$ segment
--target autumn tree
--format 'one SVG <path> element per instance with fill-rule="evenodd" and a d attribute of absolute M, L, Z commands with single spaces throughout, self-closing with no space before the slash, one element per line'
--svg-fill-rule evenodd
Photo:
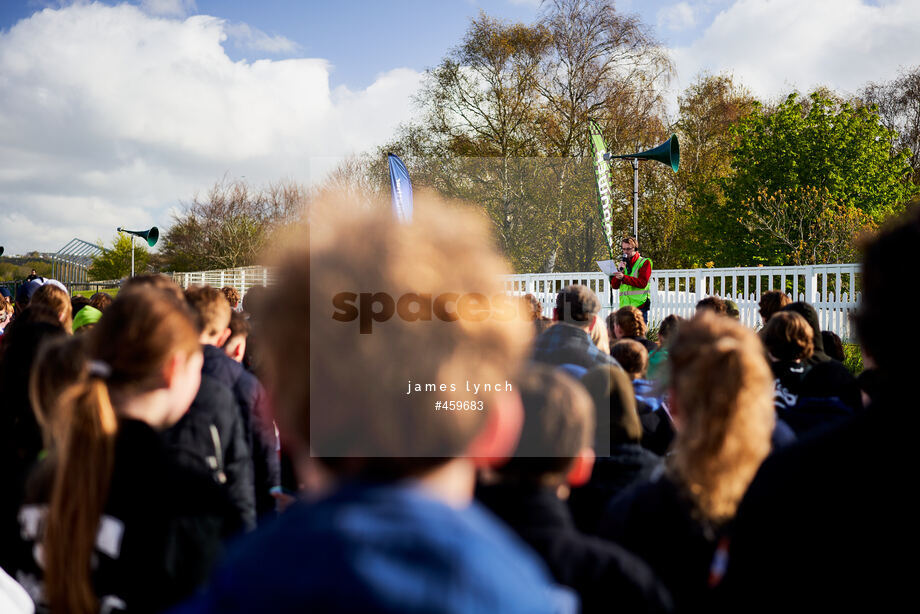
<path fill-rule="evenodd" d="M 920 185 L 920 65 L 908 70 L 903 70 L 897 78 L 889 82 L 868 84 L 862 93 L 863 100 L 870 105 L 875 105 L 882 122 L 891 132 L 893 136 L 891 143 L 894 152 L 908 151 L 908 161 L 913 171 L 912 178 L 914 183 Z"/>
<path fill-rule="evenodd" d="M 180 271 L 234 268 L 255 264 L 269 243 L 274 233 L 300 216 L 309 196 L 307 189 L 294 183 L 276 183 L 263 188 L 254 188 L 244 181 L 223 179 L 214 184 L 204 199 L 196 195 L 190 203 L 184 205 L 184 211 L 175 217 L 173 224 L 163 237 L 162 254 L 163 266 L 168 270 Z"/>
<path fill-rule="evenodd" d="M 731 174 L 732 151 L 737 145 L 737 135 L 732 132 L 732 127 L 754 110 L 757 100 L 731 74 L 714 75 L 703 73 L 678 97 L 679 117 L 675 127 L 681 143 L 680 172 L 674 176 L 676 200 L 673 214 L 676 218 L 671 235 L 665 236 L 670 265 L 676 268 L 702 265 L 711 261 L 723 267 L 736 263 L 728 255 L 742 230 L 727 210 L 721 182 Z"/>

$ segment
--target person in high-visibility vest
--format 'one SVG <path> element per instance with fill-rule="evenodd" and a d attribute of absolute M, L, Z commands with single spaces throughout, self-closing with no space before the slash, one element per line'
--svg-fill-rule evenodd
<path fill-rule="evenodd" d="M 621 246 L 625 260 L 618 264 L 619 271 L 610 278 L 613 289 L 619 289 L 619 307 L 632 306 L 636 307 L 641 311 L 646 324 L 648 324 L 648 315 L 650 307 L 650 293 L 649 282 L 652 272 L 653 263 L 651 259 L 640 255 L 636 238 L 631 236 L 623 239 Z"/>

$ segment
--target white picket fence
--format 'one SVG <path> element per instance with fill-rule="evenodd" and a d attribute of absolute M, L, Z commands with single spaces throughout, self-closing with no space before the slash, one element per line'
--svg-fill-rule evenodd
<path fill-rule="evenodd" d="M 653 326 L 671 313 L 688 318 L 694 314 L 696 303 L 704 297 L 714 295 L 734 300 L 738 305 L 742 323 L 757 329 L 761 324 L 758 308 L 759 297 L 768 290 L 782 290 L 794 300 L 806 301 L 816 308 L 822 330 L 831 330 L 845 340 L 854 340 L 855 332 L 851 326 L 851 316 L 859 303 L 859 264 L 835 264 L 792 267 L 760 267 L 697 269 L 675 269 L 655 270 L 650 281 L 651 307 L 648 319 Z M 531 293 L 544 305 L 544 315 L 551 316 L 557 293 L 568 284 L 582 284 L 591 288 L 600 298 L 604 317 L 618 305 L 618 292 L 612 289 L 606 275 L 601 272 L 564 273 L 511 275 L 506 278 L 506 290 L 517 295 Z"/>
<path fill-rule="evenodd" d="M 764 291 L 781 289 L 794 300 L 806 301 L 816 308 L 822 330 L 835 331 L 843 340 L 856 340 L 850 317 L 857 307 L 859 300 L 859 264 L 835 264 L 792 267 L 761 267 L 654 270 L 651 280 L 651 308 L 649 319 L 653 326 L 670 313 L 691 318 L 700 299 L 713 295 L 732 299 L 738 304 L 742 323 L 753 328 L 761 326 L 757 303 Z M 612 290 L 608 278 L 600 271 L 564 273 L 510 275 L 505 278 L 506 290 L 513 295 L 533 294 L 544 305 L 544 315 L 551 316 L 557 293 L 568 285 L 578 283 L 590 287 L 600 298 L 604 318 L 618 303 L 618 291 Z M 274 282 L 273 272 L 268 267 L 253 266 L 233 269 L 172 273 L 173 279 L 184 288 L 191 285 L 234 286 L 243 296 L 252 286 L 268 286 Z"/>
<path fill-rule="evenodd" d="M 274 282 L 273 272 L 270 268 L 262 266 L 252 266 L 231 269 L 189 272 L 179 272 L 169 273 L 175 282 L 184 288 L 194 285 L 207 285 L 219 288 L 226 286 L 231 286 L 237 289 L 242 298 L 248 290 L 255 286 L 268 286 Z"/>

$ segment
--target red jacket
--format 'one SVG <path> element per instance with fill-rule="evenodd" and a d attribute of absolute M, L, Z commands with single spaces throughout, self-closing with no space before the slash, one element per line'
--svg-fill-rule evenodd
<path fill-rule="evenodd" d="M 637 273 L 636 277 L 628 276 L 624 276 L 621 280 L 614 277 L 610 278 L 613 289 L 618 289 L 622 283 L 641 289 L 647 287 L 652 272 L 651 261 L 647 260 Z M 630 268 L 641 256 L 637 251 L 629 262 Z"/>

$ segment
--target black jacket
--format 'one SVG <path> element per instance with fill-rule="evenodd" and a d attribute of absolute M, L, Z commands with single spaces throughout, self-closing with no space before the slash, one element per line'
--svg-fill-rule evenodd
<path fill-rule="evenodd" d="M 622 443 L 611 446 L 610 457 L 597 457 L 589 482 L 581 487 L 573 488 L 568 503 L 574 521 L 579 530 L 591 534 L 596 533 L 600 520 L 611 501 L 618 495 L 634 483 L 648 479 L 662 463 L 661 457 L 635 443 Z"/>
<path fill-rule="evenodd" d="M 245 370 L 243 366 L 230 358 L 218 347 L 206 344 L 203 348 L 204 356 L 203 375 L 211 376 L 230 388 L 242 412 L 243 423 L 253 462 L 256 510 L 259 518 L 268 515 L 273 515 L 275 511 L 275 500 L 271 493 L 272 488 L 280 486 L 280 470 L 278 454 L 278 443 L 268 405 L 266 392 L 255 376 Z"/>
<path fill-rule="evenodd" d="M 565 503 L 558 498 L 552 490 L 540 487 L 499 485 L 479 488 L 477 497 L 512 528 L 544 559 L 557 582 L 572 588 L 579 593 L 583 612 L 663 612 L 672 610 L 671 597 L 648 566 L 615 543 L 580 533 L 575 527 Z"/>
<path fill-rule="evenodd" d="M 241 411 L 230 390 L 214 378 L 203 374 L 198 393 L 190 408 L 181 420 L 162 434 L 170 455 L 181 466 L 212 479 L 215 483 L 223 485 L 243 527 L 248 530 L 255 527 L 256 519 L 255 492 L 253 484 L 253 465 Z"/>
<path fill-rule="evenodd" d="M 676 431 L 668 413 L 661 407 L 654 410 L 646 403 L 639 401 L 637 405 L 637 412 L 642 428 L 641 446 L 661 457 L 667 454 L 676 436 Z"/>
<path fill-rule="evenodd" d="M 718 590 L 722 612 L 795 612 L 896 611 L 915 600 L 915 563 L 917 538 L 915 478 L 917 418 L 915 394 L 902 382 L 904 392 L 885 391 L 865 412 L 770 456 L 764 463 L 747 492 L 736 515 L 726 574 Z"/>
<path fill-rule="evenodd" d="M 708 580 L 715 551 L 724 529 L 708 526 L 695 518 L 692 503 L 682 489 L 662 472 L 652 481 L 634 486 L 614 501 L 600 524 L 599 535 L 617 542 L 646 561 L 672 593 L 678 611 L 685 612 L 705 611 L 708 595 Z"/>
<path fill-rule="evenodd" d="M 206 580 L 222 549 L 222 540 L 238 530 L 233 511 L 222 490 L 212 481 L 180 467 L 169 457 L 158 434 L 142 421 L 121 420 L 116 438 L 114 466 L 94 555 L 97 561 L 92 577 L 95 592 L 103 607 L 107 605 L 115 611 L 157 612 L 187 597 Z M 16 577 L 42 605 L 36 591 L 41 588 L 42 574 L 33 557 L 36 542 L 41 539 L 41 521 L 51 494 L 46 482 L 32 489 L 20 513 L 22 541 L 17 552 Z"/>

